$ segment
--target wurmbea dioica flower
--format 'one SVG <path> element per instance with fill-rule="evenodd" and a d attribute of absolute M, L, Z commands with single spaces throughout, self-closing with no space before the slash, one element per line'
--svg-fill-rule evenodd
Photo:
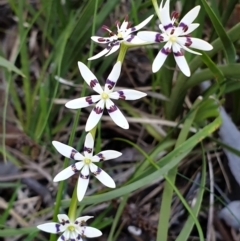
<path fill-rule="evenodd" d="M 143 41 L 137 37 L 138 36 L 132 34 L 132 33 L 137 31 L 142 28 L 152 19 L 153 15 L 152 15 L 146 19 L 135 27 L 130 27 L 130 23 L 126 17 L 125 19 L 121 25 L 121 27 L 119 21 L 116 22 L 117 30 L 117 34 L 116 34 L 110 30 L 106 25 L 101 28 L 109 32 L 110 36 L 111 37 L 106 37 L 92 36 L 91 39 L 96 42 L 98 43 L 107 44 L 106 48 L 96 55 L 88 59 L 89 60 L 93 60 L 99 58 L 103 56 L 107 56 L 113 53 L 119 49 L 122 42 L 124 42 L 124 44 L 133 46 L 134 45 L 140 45 L 145 43 L 145 41 Z"/>
<path fill-rule="evenodd" d="M 85 216 L 77 218 L 75 221 L 70 220 L 68 216 L 64 214 L 58 214 L 58 217 L 59 223 L 52 222 L 39 225 L 36 227 L 39 229 L 46 232 L 51 233 L 57 234 L 58 233 L 63 233 L 58 239 L 57 241 L 82 241 L 82 237 L 90 237 L 88 238 L 98 237 L 102 235 L 101 231 L 95 228 L 86 226 L 86 221 L 91 218 L 94 218 L 91 216 Z"/>
<path fill-rule="evenodd" d="M 203 40 L 196 38 L 190 37 L 190 33 L 196 29 L 200 25 L 196 23 L 192 23 L 198 15 L 201 6 L 196 6 L 185 15 L 182 19 L 179 24 L 176 23 L 176 19 L 178 16 L 178 14 L 174 13 L 172 19 L 169 14 L 169 5 L 170 1 L 167 0 L 163 8 L 163 1 L 161 2 L 159 10 L 160 19 L 161 23 L 159 27 L 162 33 L 150 31 L 142 31 L 137 34 L 142 40 L 154 43 L 160 43 L 167 42 L 164 46 L 159 52 L 154 60 L 152 67 L 152 72 L 157 72 L 161 67 L 165 61 L 170 52 L 173 51 L 174 57 L 179 68 L 186 76 L 190 76 L 190 70 L 188 65 L 184 56 L 183 50 L 187 51 L 194 54 L 200 55 L 202 54 L 188 48 L 190 47 L 201 50 L 209 51 L 213 48 L 210 44 Z"/>
<path fill-rule="evenodd" d="M 67 145 L 61 143 L 57 141 L 53 141 L 52 143 L 59 153 L 68 158 L 75 160 L 76 162 L 59 173 L 56 176 L 53 181 L 56 182 L 64 180 L 70 177 L 76 173 L 80 171 L 77 187 L 77 192 L 78 200 L 81 201 L 85 195 L 89 182 L 89 174 L 90 172 L 101 182 L 106 186 L 112 188 L 116 187 L 114 180 L 104 171 L 93 163 L 98 163 L 98 162 L 116 158 L 122 155 L 120 152 L 112 150 L 101 151 L 101 152 L 93 156 L 94 140 L 90 132 L 86 136 L 84 146 L 84 155 L 80 154 L 77 150 Z"/>
<path fill-rule="evenodd" d="M 98 93 L 98 95 L 93 95 L 72 100 L 66 103 L 65 107 L 72 109 L 77 109 L 86 107 L 98 102 L 93 109 L 86 123 L 85 130 L 89 131 L 95 127 L 99 121 L 103 113 L 105 106 L 110 116 L 115 123 L 119 126 L 124 129 L 128 129 L 129 125 L 126 119 L 122 113 L 118 108 L 112 101 L 111 99 L 135 100 L 146 96 L 146 94 L 142 92 L 134 90 L 127 89 L 125 90 L 121 90 L 113 92 L 115 86 L 118 79 L 120 75 L 121 69 L 121 63 L 119 60 L 114 66 L 111 72 L 106 81 L 104 89 L 103 90 L 94 74 L 90 71 L 86 65 L 81 62 L 78 62 L 79 69 L 82 76 L 86 82 L 92 89 Z"/>

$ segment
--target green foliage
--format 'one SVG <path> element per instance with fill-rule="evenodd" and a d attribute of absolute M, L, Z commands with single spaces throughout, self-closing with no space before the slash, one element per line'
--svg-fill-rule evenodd
<path fill-rule="evenodd" d="M 110 227 L 109 241 L 117 240 L 122 227 L 118 228 L 121 216 L 131 193 L 144 186 L 149 185 L 160 177 L 164 177 L 166 182 L 159 211 L 160 220 L 158 224 L 157 241 L 166 241 L 168 236 L 168 229 L 171 212 L 171 204 L 175 192 L 190 215 L 176 240 L 181 241 L 187 241 L 195 224 L 198 229 L 200 240 L 204 240 L 203 230 L 197 218 L 202 206 L 204 187 L 206 183 L 206 167 L 204 139 L 208 137 L 210 141 L 230 150 L 240 156 L 239 151 L 225 145 L 211 136 L 221 124 L 218 109 L 227 92 L 234 100 L 233 115 L 235 121 L 239 120 L 240 86 L 239 78 L 240 74 L 240 64 L 236 62 L 236 55 L 240 37 L 240 23 L 226 31 L 226 23 L 233 11 L 236 1 L 228 1 L 227 10 L 223 9 L 214 1 L 199 0 L 193 1 L 182 0 L 182 16 L 198 3 L 202 6 L 200 13 L 196 21 L 202 26 L 192 34 L 196 37 L 201 37 L 207 19 L 211 25 L 208 29 L 213 50 L 208 52 L 202 52 L 202 56 L 186 55 L 191 71 L 191 77 L 187 77 L 180 73 L 174 77 L 175 60 L 170 56 L 160 71 L 151 77 L 151 86 L 153 90 L 160 88 L 161 92 L 169 99 L 163 102 L 153 98 L 145 100 L 145 104 L 149 106 L 150 114 L 156 119 L 160 119 L 160 115 L 155 111 L 160 105 L 167 121 L 176 121 L 176 127 L 166 128 L 167 136 L 162 135 L 156 126 L 150 123 L 142 123 L 142 128 L 150 137 L 156 141 L 153 150 L 149 153 L 144 152 L 137 144 L 121 138 L 115 139 L 123 143 L 127 143 L 135 148 L 144 156 L 144 160 L 140 161 L 136 164 L 136 170 L 129 179 L 114 190 L 104 190 L 99 193 L 85 198 L 79 205 L 79 212 L 87 210 L 90 206 L 105 202 L 122 197 L 114 217 L 107 216 L 113 211 L 111 205 L 93 221 L 94 226 L 101 228 Z M 0 65 L 4 70 L 7 83 L 6 94 L 3 113 L 3 144 L 0 148 L 0 152 L 4 155 L 5 159 L 20 167 L 23 165 L 5 147 L 7 108 L 10 99 L 19 123 L 24 133 L 40 146 L 45 145 L 48 151 L 54 155 L 53 149 L 50 145 L 55 135 L 71 123 L 71 131 L 68 145 L 72 145 L 78 137 L 78 146 L 82 144 L 85 133 L 81 132 L 76 139 L 76 132 L 82 112 L 78 111 L 74 115 L 70 111 L 60 115 L 63 106 L 55 103 L 60 99 L 70 99 L 74 92 L 74 88 L 65 89 L 54 77 L 57 76 L 68 79 L 75 79 L 74 84 L 83 84 L 78 96 L 85 96 L 88 92 L 77 68 L 77 60 L 87 63 L 98 77 L 105 76 L 116 60 L 116 54 L 91 62 L 87 62 L 88 57 L 92 56 L 97 47 L 90 41 L 90 37 L 96 34 L 101 25 L 105 24 L 106 18 L 114 11 L 119 11 L 120 1 L 114 0 L 82 1 L 66 1 L 65 6 L 59 1 L 42 0 L 40 8 L 35 8 L 25 0 L 9 0 L 10 7 L 18 19 L 18 33 L 20 43 L 12 62 L 8 61 L 5 57 L 0 56 Z M 176 182 L 179 164 L 200 144 L 202 154 L 201 181 L 194 208 L 190 208 L 187 202 L 179 191 Z M 24 235 L 24 240 L 45 239 L 38 235 L 38 230 L 34 227 L 14 229 L 5 226 L 5 222 L 10 215 L 10 211 L 16 198 L 16 194 L 19 184 L 9 183 L 2 183 L 1 188 L 10 187 L 14 189 L 14 193 L 9 201 L 8 206 L 1 215 L 0 224 L 4 229 L 0 231 L 0 237 Z M 36 27 L 40 33 L 39 38 L 41 49 L 39 59 L 41 67 L 37 79 L 32 82 L 29 66 L 32 60 L 28 51 L 28 38 L 30 30 Z M 129 16 L 135 25 L 154 12 L 151 1 L 143 1 L 131 1 Z M 206 80 L 212 80 L 212 84 L 193 104 L 191 108 L 183 111 L 184 100 L 188 93 L 195 87 Z M 50 208 L 54 210 L 54 221 L 59 211 L 70 206 L 70 200 L 63 200 L 65 193 L 65 185 L 62 181 L 59 185 L 55 204 Z M 120 104 L 129 117 L 142 118 L 148 116 L 126 102 Z M 23 99 L 19 96 L 15 83 L 18 77 L 24 94 Z M 156 50 L 146 47 L 151 64 L 156 54 Z M 166 155 L 160 159 L 155 159 L 161 151 L 167 151 Z M 101 145 L 101 136 L 97 136 L 97 150 Z M 69 160 L 65 158 L 63 168 L 69 165 Z M 52 234 L 50 241 L 56 240 L 56 236 Z M 197 132 L 191 133 L 191 127 L 196 128 Z M 154 24 L 149 24 L 148 28 L 155 28 Z M 181 131 L 177 128 L 182 124 Z M 27 21 L 29 27 L 24 27 Z M 42 212 L 48 212 L 50 209 L 46 209 Z"/>

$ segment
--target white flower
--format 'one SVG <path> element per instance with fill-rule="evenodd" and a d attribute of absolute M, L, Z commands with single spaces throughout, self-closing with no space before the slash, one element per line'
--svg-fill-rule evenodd
<path fill-rule="evenodd" d="M 104 108 L 106 108 L 110 116 L 115 123 L 119 126 L 125 129 L 129 129 L 129 125 L 126 119 L 122 113 L 118 108 L 112 101 L 111 99 L 135 100 L 143 97 L 147 95 L 142 92 L 134 90 L 127 89 L 113 92 L 115 86 L 118 79 L 120 75 L 121 69 L 121 63 L 119 60 L 114 66 L 111 72 L 106 81 L 105 86 L 103 90 L 94 74 L 88 69 L 88 67 L 81 62 L 78 62 L 79 69 L 82 76 L 86 82 L 92 89 L 98 93 L 97 95 L 93 95 L 72 100 L 66 103 L 65 107 L 72 109 L 77 109 L 86 107 L 98 102 L 95 106 L 90 115 L 87 121 L 85 128 L 86 131 L 89 131 L 95 127 L 99 121 L 103 113 Z"/>
<path fill-rule="evenodd" d="M 56 234 L 57 233 L 63 233 L 58 239 L 57 241 L 82 241 L 82 237 L 90 237 L 90 238 L 94 237 L 98 237 L 102 235 L 101 231 L 95 228 L 86 226 L 86 221 L 91 218 L 94 218 L 91 216 L 85 216 L 77 218 L 75 221 L 69 220 L 68 216 L 64 214 L 58 214 L 58 217 L 59 223 L 54 222 L 38 225 L 37 228 L 43 231 Z"/>
<path fill-rule="evenodd" d="M 78 161 L 73 164 L 60 172 L 55 177 L 53 181 L 56 182 L 64 180 L 70 177 L 76 173 L 80 171 L 77 187 L 77 192 L 78 200 L 81 201 L 85 195 L 89 182 L 89 176 L 90 170 L 94 176 L 106 186 L 112 188 L 116 187 L 114 180 L 104 171 L 93 163 L 98 163 L 98 162 L 116 158 L 122 155 L 122 153 L 112 150 L 101 151 L 101 152 L 93 156 L 94 140 L 90 132 L 86 136 L 84 146 L 84 155 L 80 154 L 77 150 L 67 145 L 61 143 L 57 141 L 53 141 L 52 143 L 59 153 L 66 157 Z"/>
<path fill-rule="evenodd" d="M 99 58 L 103 56 L 107 56 L 113 53 L 119 49 L 120 47 L 120 43 L 124 42 L 127 45 L 139 45 L 144 44 L 147 42 L 140 40 L 137 36 L 132 34 L 133 32 L 137 31 L 142 28 L 152 19 L 153 15 L 152 15 L 146 19 L 135 27 L 130 27 L 130 23 L 126 17 L 125 19 L 121 25 L 122 26 L 118 26 L 121 24 L 118 22 L 116 22 L 117 30 L 117 34 L 116 34 L 110 30 L 106 25 L 101 28 L 109 32 L 110 36 L 111 37 L 106 37 L 92 36 L 91 39 L 96 42 L 99 43 L 103 44 L 107 44 L 106 48 L 96 55 L 88 59 L 89 60 L 93 60 Z"/>
<path fill-rule="evenodd" d="M 201 6 L 196 6 L 185 15 L 176 27 L 175 23 L 177 14 L 173 15 L 173 17 L 171 20 L 169 13 L 169 0 L 167 0 L 163 8 L 163 3 L 162 1 L 159 10 L 160 19 L 161 23 L 159 27 L 162 33 L 149 31 L 142 31 L 138 33 L 138 37 L 145 41 L 157 43 L 167 42 L 164 46 L 159 52 L 154 61 L 152 67 L 152 72 L 157 72 L 161 67 L 165 61 L 169 53 L 173 50 L 174 57 L 179 68 L 186 76 L 190 76 L 190 70 L 183 53 L 183 49 L 187 51 L 194 54 L 200 55 L 202 54 L 188 48 L 190 47 L 201 50 L 209 51 L 213 48 L 210 44 L 203 40 L 196 38 L 191 37 L 188 35 L 200 25 L 196 23 L 192 23 L 198 15 Z"/>

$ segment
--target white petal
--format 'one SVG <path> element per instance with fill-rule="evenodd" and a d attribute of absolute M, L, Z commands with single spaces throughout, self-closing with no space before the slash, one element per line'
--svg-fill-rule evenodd
<path fill-rule="evenodd" d="M 58 214 L 57 216 L 60 224 L 61 223 L 65 223 L 69 224 L 70 222 L 69 217 L 65 214 Z"/>
<path fill-rule="evenodd" d="M 188 47 L 190 47 L 201 50 L 208 51 L 213 49 L 213 46 L 207 42 L 203 40 L 196 38 L 192 38 L 192 37 L 190 38 L 192 42 L 190 46 Z"/>
<path fill-rule="evenodd" d="M 94 95 L 90 96 L 84 97 L 79 98 L 69 101 L 65 104 L 65 108 L 66 107 L 70 109 L 75 109 L 84 108 L 89 106 L 93 104 L 99 100 L 100 100 L 101 96 L 99 95 Z"/>
<path fill-rule="evenodd" d="M 45 232 L 57 234 L 56 233 L 62 232 L 66 229 L 60 224 L 56 223 L 51 222 L 53 223 L 48 223 L 42 224 L 37 226 L 37 228 Z"/>
<path fill-rule="evenodd" d="M 96 157 L 97 157 L 95 162 L 101 161 L 105 161 L 110 159 L 114 159 L 117 158 L 122 155 L 122 153 L 114 150 L 105 150 L 107 151 L 102 151 L 93 157 L 92 162 L 95 156 Z"/>
<path fill-rule="evenodd" d="M 104 105 L 104 100 L 100 100 L 93 109 L 90 114 L 86 123 L 85 129 L 87 132 L 93 129 L 97 124 L 101 118 L 103 113 Z"/>
<path fill-rule="evenodd" d="M 74 241 L 78 240 L 76 239 L 78 235 L 76 232 L 77 231 L 71 231 L 70 233 L 69 240 L 72 241 L 72 240 Z"/>
<path fill-rule="evenodd" d="M 85 236 L 91 238 L 98 237 L 102 235 L 102 232 L 99 230 L 95 228 L 91 227 L 87 227 L 89 226 L 85 227 L 83 234 Z"/>
<path fill-rule="evenodd" d="M 136 31 L 137 31 L 142 28 L 152 19 L 154 15 L 152 15 L 150 16 L 139 24 L 131 28 L 130 27 L 131 33 L 132 33 Z"/>
<path fill-rule="evenodd" d="M 202 55 L 201 53 L 194 51 L 191 49 L 183 45 L 181 45 L 182 48 L 188 52 L 193 53 L 191 54 Z"/>
<path fill-rule="evenodd" d="M 75 164 L 74 164 L 70 166 L 61 171 L 61 172 L 57 174 L 53 180 L 53 182 L 57 182 L 68 179 L 70 177 L 79 171 L 76 168 Z"/>
<path fill-rule="evenodd" d="M 91 133 L 88 133 L 85 138 L 84 149 L 84 153 L 85 157 L 90 158 L 88 157 L 92 157 L 93 150 L 94 144 L 94 140 Z"/>
<path fill-rule="evenodd" d="M 129 21 L 128 22 L 126 18 L 121 25 L 119 30 L 121 31 L 125 31 L 127 28 L 128 27 Z"/>
<path fill-rule="evenodd" d="M 108 56 L 117 51 L 120 47 L 120 42 L 119 41 L 115 43 L 115 44 L 108 53 L 108 54 L 105 55 Z"/>
<path fill-rule="evenodd" d="M 106 102 L 106 108 L 110 116 L 115 123 L 119 126 L 124 129 L 128 129 L 129 127 L 129 125 L 126 119 L 122 113 L 114 103 L 109 99 L 107 99 Z"/>
<path fill-rule="evenodd" d="M 65 241 L 69 240 L 70 236 L 70 231 L 68 229 L 60 236 L 65 238 L 63 239 L 62 237 L 62 240 L 65 240 L 63 241 L 67 240 Z"/>
<path fill-rule="evenodd" d="M 111 92 L 112 92 L 113 88 L 114 88 L 119 77 L 121 72 L 121 63 L 119 60 L 113 67 L 113 68 L 106 81 L 105 88 L 104 86 L 104 91 L 108 93 Z"/>
<path fill-rule="evenodd" d="M 195 29 L 199 27 L 200 24 L 196 23 L 193 23 L 189 25 L 187 31 L 184 32 L 184 35 L 187 35 L 194 31 Z"/>
<path fill-rule="evenodd" d="M 187 45 L 188 47 L 191 42 L 192 44 L 191 38 L 189 37 L 178 37 L 177 40 L 177 42 L 181 47 L 182 48 L 187 51 L 194 54 L 201 55 L 201 53 L 194 51 L 187 47 Z"/>
<path fill-rule="evenodd" d="M 172 47 L 173 47 L 173 52 L 175 60 L 178 66 L 183 73 L 184 74 L 189 77 L 191 73 L 190 74 L 190 70 L 185 58 L 180 47 L 176 42 Z"/>
<path fill-rule="evenodd" d="M 86 221 L 92 218 L 94 218 L 94 216 L 83 216 L 81 217 L 80 217 L 75 220 L 75 224 L 81 224 L 82 222 L 86 223 L 84 222 L 88 222 Z"/>
<path fill-rule="evenodd" d="M 100 43 L 104 43 L 102 44 L 107 43 L 108 43 L 112 41 L 112 38 L 110 37 L 106 37 L 92 36 L 91 39 L 95 42 Z"/>
<path fill-rule="evenodd" d="M 121 90 L 114 92 L 108 95 L 112 99 L 117 99 L 130 100 L 134 100 L 139 99 L 146 96 L 147 94 L 136 90 L 126 89 L 125 90 Z"/>
<path fill-rule="evenodd" d="M 183 27 L 187 26 L 187 27 L 195 20 L 199 13 L 201 7 L 199 6 L 197 6 L 195 7 L 186 14 L 181 20 L 179 24 L 179 27 Z"/>
<path fill-rule="evenodd" d="M 58 241 L 62 241 L 66 238 L 63 239 L 62 237 L 65 237 L 62 235 L 56 240 Z"/>
<path fill-rule="evenodd" d="M 172 21 L 170 17 L 170 10 L 169 8 L 170 2 L 171 1 L 167 0 L 165 3 L 164 7 L 162 7 L 163 0 L 161 3 L 159 11 L 160 15 L 160 20 L 163 25 L 163 26 L 166 31 L 172 28 L 173 26 Z"/>
<path fill-rule="evenodd" d="M 151 31 L 140 31 L 142 32 L 138 32 L 137 36 L 141 39 L 147 42 L 162 42 L 166 41 L 165 37 L 166 36 L 157 32 Z"/>
<path fill-rule="evenodd" d="M 82 170 L 79 177 L 77 187 L 77 194 L 79 202 L 82 200 L 86 192 L 89 182 L 89 167 L 85 165 Z"/>
<path fill-rule="evenodd" d="M 70 158 L 74 160 L 83 160 L 84 157 L 76 150 L 74 148 L 57 141 L 52 141 L 52 143 L 59 153 L 68 158 Z"/>
<path fill-rule="evenodd" d="M 114 181 L 107 173 L 97 166 L 95 164 L 91 163 L 90 165 L 90 169 L 93 174 L 100 182 L 106 186 L 111 188 L 115 188 L 116 186 Z"/>
<path fill-rule="evenodd" d="M 110 50 L 107 48 L 103 49 L 102 51 L 95 55 L 87 59 L 90 60 L 94 60 L 103 56 L 107 54 Z"/>
<path fill-rule="evenodd" d="M 142 45 L 147 43 L 148 42 L 144 41 L 137 36 L 135 35 L 128 35 L 128 36 L 124 38 L 124 43 L 126 46 L 130 46 L 132 47 L 136 45 L 137 46 L 141 45 L 140 44 Z"/>
<path fill-rule="evenodd" d="M 102 89 L 96 77 L 95 76 L 86 65 L 81 62 L 78 62 L 78 66 L 81 74 L 83 78 L 90 87 L 95 91 L 100 94 L 102 93 Z"/>
<path fill-rule="evenodd" d="M 167 42 L 163 48 L 159 51 L 156 57 L 153 62 L 152 69 L 153 73 L 155 73 L 161 68 L 165 61 L 168 55 L 171 51 L 171 47 L 172 47 L 170 42 Z"/>

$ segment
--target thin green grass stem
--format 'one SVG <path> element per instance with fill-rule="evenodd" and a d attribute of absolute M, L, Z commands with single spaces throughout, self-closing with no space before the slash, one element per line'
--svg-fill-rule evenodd
<path fill-rule="evenodd" d="M 7 162 L 6 153 L 6 144 L 5 142 L 6 138 L 5 140 L 6 134 L 6 120 L 7 110 L 8 102 L 8 98 L 11 82 L 11 76 L 10 72 L 6 71 L 5 70 L 5 74 L 7 75 L 8 82 L 7 80 L 7 87 L 5 93 L 5 97 L 3 113 L 2 128 L 2 150 L 3 158 L 4 162 Z"/>
<path fill-rule="evenodd" d="M 154 7 L 156 13 L 160 21 L 161 17 L 160 19 L 159 7 L 157 1 L 158 0 L 152 0 L 152 3 Z"/>
<path fill-rule="evenodd" d="M 129 196 L 129 194 L 128 194 L 123 197 L 119 206 L 111 227 L 111 228 L 107 241 L 113 241 L 117 238 L 115 235 L 115 239 L 113 239 L 114 233 L 116 229 L 120 218 L 126 204 Z"/>

